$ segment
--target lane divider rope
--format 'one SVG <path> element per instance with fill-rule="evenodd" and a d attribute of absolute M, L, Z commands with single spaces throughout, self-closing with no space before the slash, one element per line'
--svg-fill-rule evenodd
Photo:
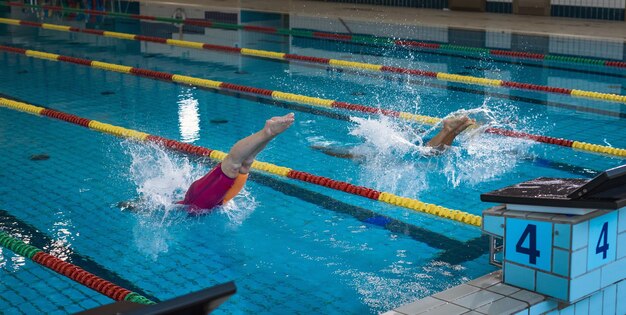
<path fill-rule="evenodd" d="M 107 280 L 101 278 L 73 264 L 64 261 L 18 239 L 11 236 L 4 231 L 0 231 L 0 246 L 4 247 L 12 251 L 18 255 L 23 256 L 35 262 L 87 287 L 108 297 L 116 301 L 128 301 L 148 305 L 156 303 L 137 293 L 121 287 Z"/>
<path fill-rule="evenodd" d="M 35 8 L 56 11 L 78 13 L 119 18 L 155 21 L 189 25 L 212 28 L 247 31 L 321 39 L 379 46 L 393 46 L 411 49 L 417 49 L 441 51 L 477 55 L 489 55 L 502 58 L 520 58 L 532 60 L 546 60 L 572 64 L 582 64 L 620 68 L 626 68 L 626 62 L 611 60 L 606 60 L 573 56 L 555 55 L 506 50 L 471 47 L 458 45 L 434 43 L 369 35 L 351 35 L 316 31 L 279 28 L 206 21 L 207 20 L 182 19 L 123 13 L 63 7 L 56 6 L 27 4 L 19 2 L 0 1 L 0 5 L 7 6 Z"/>
<path fill-rule="evenodd" d="M 382 72 L 432 78 L 438 80 L 473 85 L 510 88 L 540 92 L 566 95 L 603 101 L 626 103 L 626 95 L 613 94 L 532 84 L 501 80 L 438 72 L 365 63 L 284 53 L 271 51 L 215 45 L 206 43 L 172 39 L 91 29 L 82 29 L 74 27 L 3 18 L 0 18 L 0 23 L 12 25 L 18 25 L 43 28 L 58 31 L 86 33 L 93 35 L 129 40 L 145 41 L 187 48 L 213 50 L 236 53 L 243 55 L 261 58 L 291 61 L 298 61 L 366 71 Z"/>
<path fill-rule="evenodd" d="M 397 206 L 474 226 L 481 226 L 482 220 L 480 216 L 457 210 L 447 208 L 438 205 L 426 203 L 415 199 L 399 196 L 386 192 L 378 191 L 367 187 L 354 185 L 349 183 L 328 178 L 261 161 L 254 161 L 252 165 L 253 169 L 325 187 Z M 226 157 L 227 153 L 169 139 L 134 130 L 108 124 L 66 113 L 0 97 L 0 106 L 36 115 L 46 116 L 79 125 L 97 131 L 129 139 L 155 143 L 167 148 L 191 154 L 208 157 L 215 160 L 221 161 Z"/>
<path fill-rule="evenodd" d="M 191 85 L 196 87 L 221 90 L 221 89 L 258 95 L 276 100 L 327 108 L 334 108 L 370 114 L 383 115 L 430 125 L 434 125 L 440 122 L 441 118 L 427 116 L 392 110 L 381 109 L 364 105 L 349 103 L 326 99 L 247 86 L 162 72 L 78 58 L 0 45 L 0 51 L 5 51 L 13 53 L 26 55 L 30 57 L 55 61 L 60 61 L 82 65 L 109 71 L 117 72 L 178 83 Z M 484 132 L 505 136 L 529 140 L 549 144 L 572 148 L 582 151 L 626 158 L 626 149 L 617 148 L 606 146 L 552 137 L 519 132 L 497 128 L 488 128 Z"/>

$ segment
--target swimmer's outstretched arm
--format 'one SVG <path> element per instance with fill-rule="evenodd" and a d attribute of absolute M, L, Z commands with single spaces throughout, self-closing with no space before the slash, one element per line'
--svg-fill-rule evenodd
<path fill-rule="evenodd" d="M 278 135 L 290 127 L 295 120 L 293 112 L 284 116 L 278 117 L 274 117 L 266 121 L 264 128 L 257 132 L 237 142 L 231 149 L 229 153 L 221 164 L 221 168 L 225 175 L 231 178 L 235 178 L 240 174 L 247 174 L 257 154 L 262 151 L 269 142 Z"/>

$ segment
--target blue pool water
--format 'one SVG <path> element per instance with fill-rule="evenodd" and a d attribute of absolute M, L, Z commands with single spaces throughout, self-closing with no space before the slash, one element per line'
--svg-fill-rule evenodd
<path fill-rule="evenodd" d="M 220 314 L 279 313 L 341 313 L 358 314 L 382 312 L 492 271 L 487 262 L 487 245 L 477 229 L 328 189 L 263 174 L 255 174 L 235 203 L 206 216 L 190 218 L 170 209 L 169 204 L 181 198 L 187 185 L 212 167 L 213 162 L 168 152 L 156 147 L 131 142 L 59 121 L 0 108 L 0 214 L 2 228 L 53 254 L 148 297 L 163 300 L 234 279 L 239 292 L 216 311 Z M 341 111 L 312 112 L 287 104 L 274 106 L 258 100 L 58 62 L 47 61 L 1 52 L 0 92 L 6 97 L 145 132 L 224 151 L 237 140 L 259 130 L 267 118 L 295 111 L 297 120 L 293 127 L 274 141 L 258 156 L 260 160 L 477 214 L 491 205 L 479 202 L 480 193 L 540 176 L 563 177 L 591 177 L 598 171 L 622 164 L 624 160 L 484 134 L 461 135 L 454 149 L 438 157 L 420 157 L 416 148 L 398 139 L 420 140 L 414 131 L 430 128 Z M 463 108 L 481 122 L 522 131 L 626 148 L 626 107 L 620 104 L 499 88 L 472 87 L 429 80 L 404 81 L 401 76 L 380 77 L 301 64 L 291 64 L 235 55 L 31 28 L 0 25 L 1 44 L 180 74 L 440 117 Z M 187 40 L 229 42 L 246 47 L 447 72 L 620 94 L 626 85 L 623 72 L 580 66 L 576 70 L 607 71 L 605 75 L 459 58 L 451 56 L 403 51 L 384 51 L 341 43 L 212 29 L 206 35 L 186 34 Z M 2 248 L 0 284 L 0 309 L 8 314 L 65 314 L 111 302 L 107 298 Z M 171 38 L 171 26 L 107 19 L 87 27 Z M 361 162 L 332 157 L 310 147 L 322 145 L 354 147 L 366 157 Z M 117 203 L 144 197 L 138 213 L 120 210 Z M 394 225 L 381 226 L 376 213 L 396 220 Z M 85 27 L 84 23 L 52 19 L 45 22 Z M 34 19 L 15 10 L 3 17 Z M 30 161 L 33 154 L 48 154 L 48 160 Z M 602 109 L 612 114 L 592 114 L 588 109 Z"/>

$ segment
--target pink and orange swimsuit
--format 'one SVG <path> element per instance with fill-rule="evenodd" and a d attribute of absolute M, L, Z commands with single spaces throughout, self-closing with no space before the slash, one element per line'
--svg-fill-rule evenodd
<path fill-rule="evenodd" d="M 193 182 L 186 193 L 184 200 L 178 203 L 188 205 L 188 213 L 195 215 L 206 213 L 217 206 L 224 204 L 238 194 L 245 184 L 248 174 L 241 174 L 235 179 L 229 177 L 222 171 L 220 163 L 203 177 Z"/>

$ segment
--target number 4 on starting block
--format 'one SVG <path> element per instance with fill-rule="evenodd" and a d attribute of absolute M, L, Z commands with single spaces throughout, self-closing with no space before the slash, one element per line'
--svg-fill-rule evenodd
<path fill-rule="evenodd" d="M 507 260 L 520 264 L 525 265 L 542 270 L 551 270 L 552 240 L 552 224 L 549 222 L 531 221 L 527 220 L 510 218 L 507 221 L 505 241 L 505 256 Z"/>
<path fill-rule="evenodd" d="M 600 266 L 615 260 L 617 244 L 616 245 L 617 235 L 617 212 L 614 212 L 607 215 L 590 220 L 589 225 L 588 254 L 588 261 L 587 265 L 588 271 Z"/>

